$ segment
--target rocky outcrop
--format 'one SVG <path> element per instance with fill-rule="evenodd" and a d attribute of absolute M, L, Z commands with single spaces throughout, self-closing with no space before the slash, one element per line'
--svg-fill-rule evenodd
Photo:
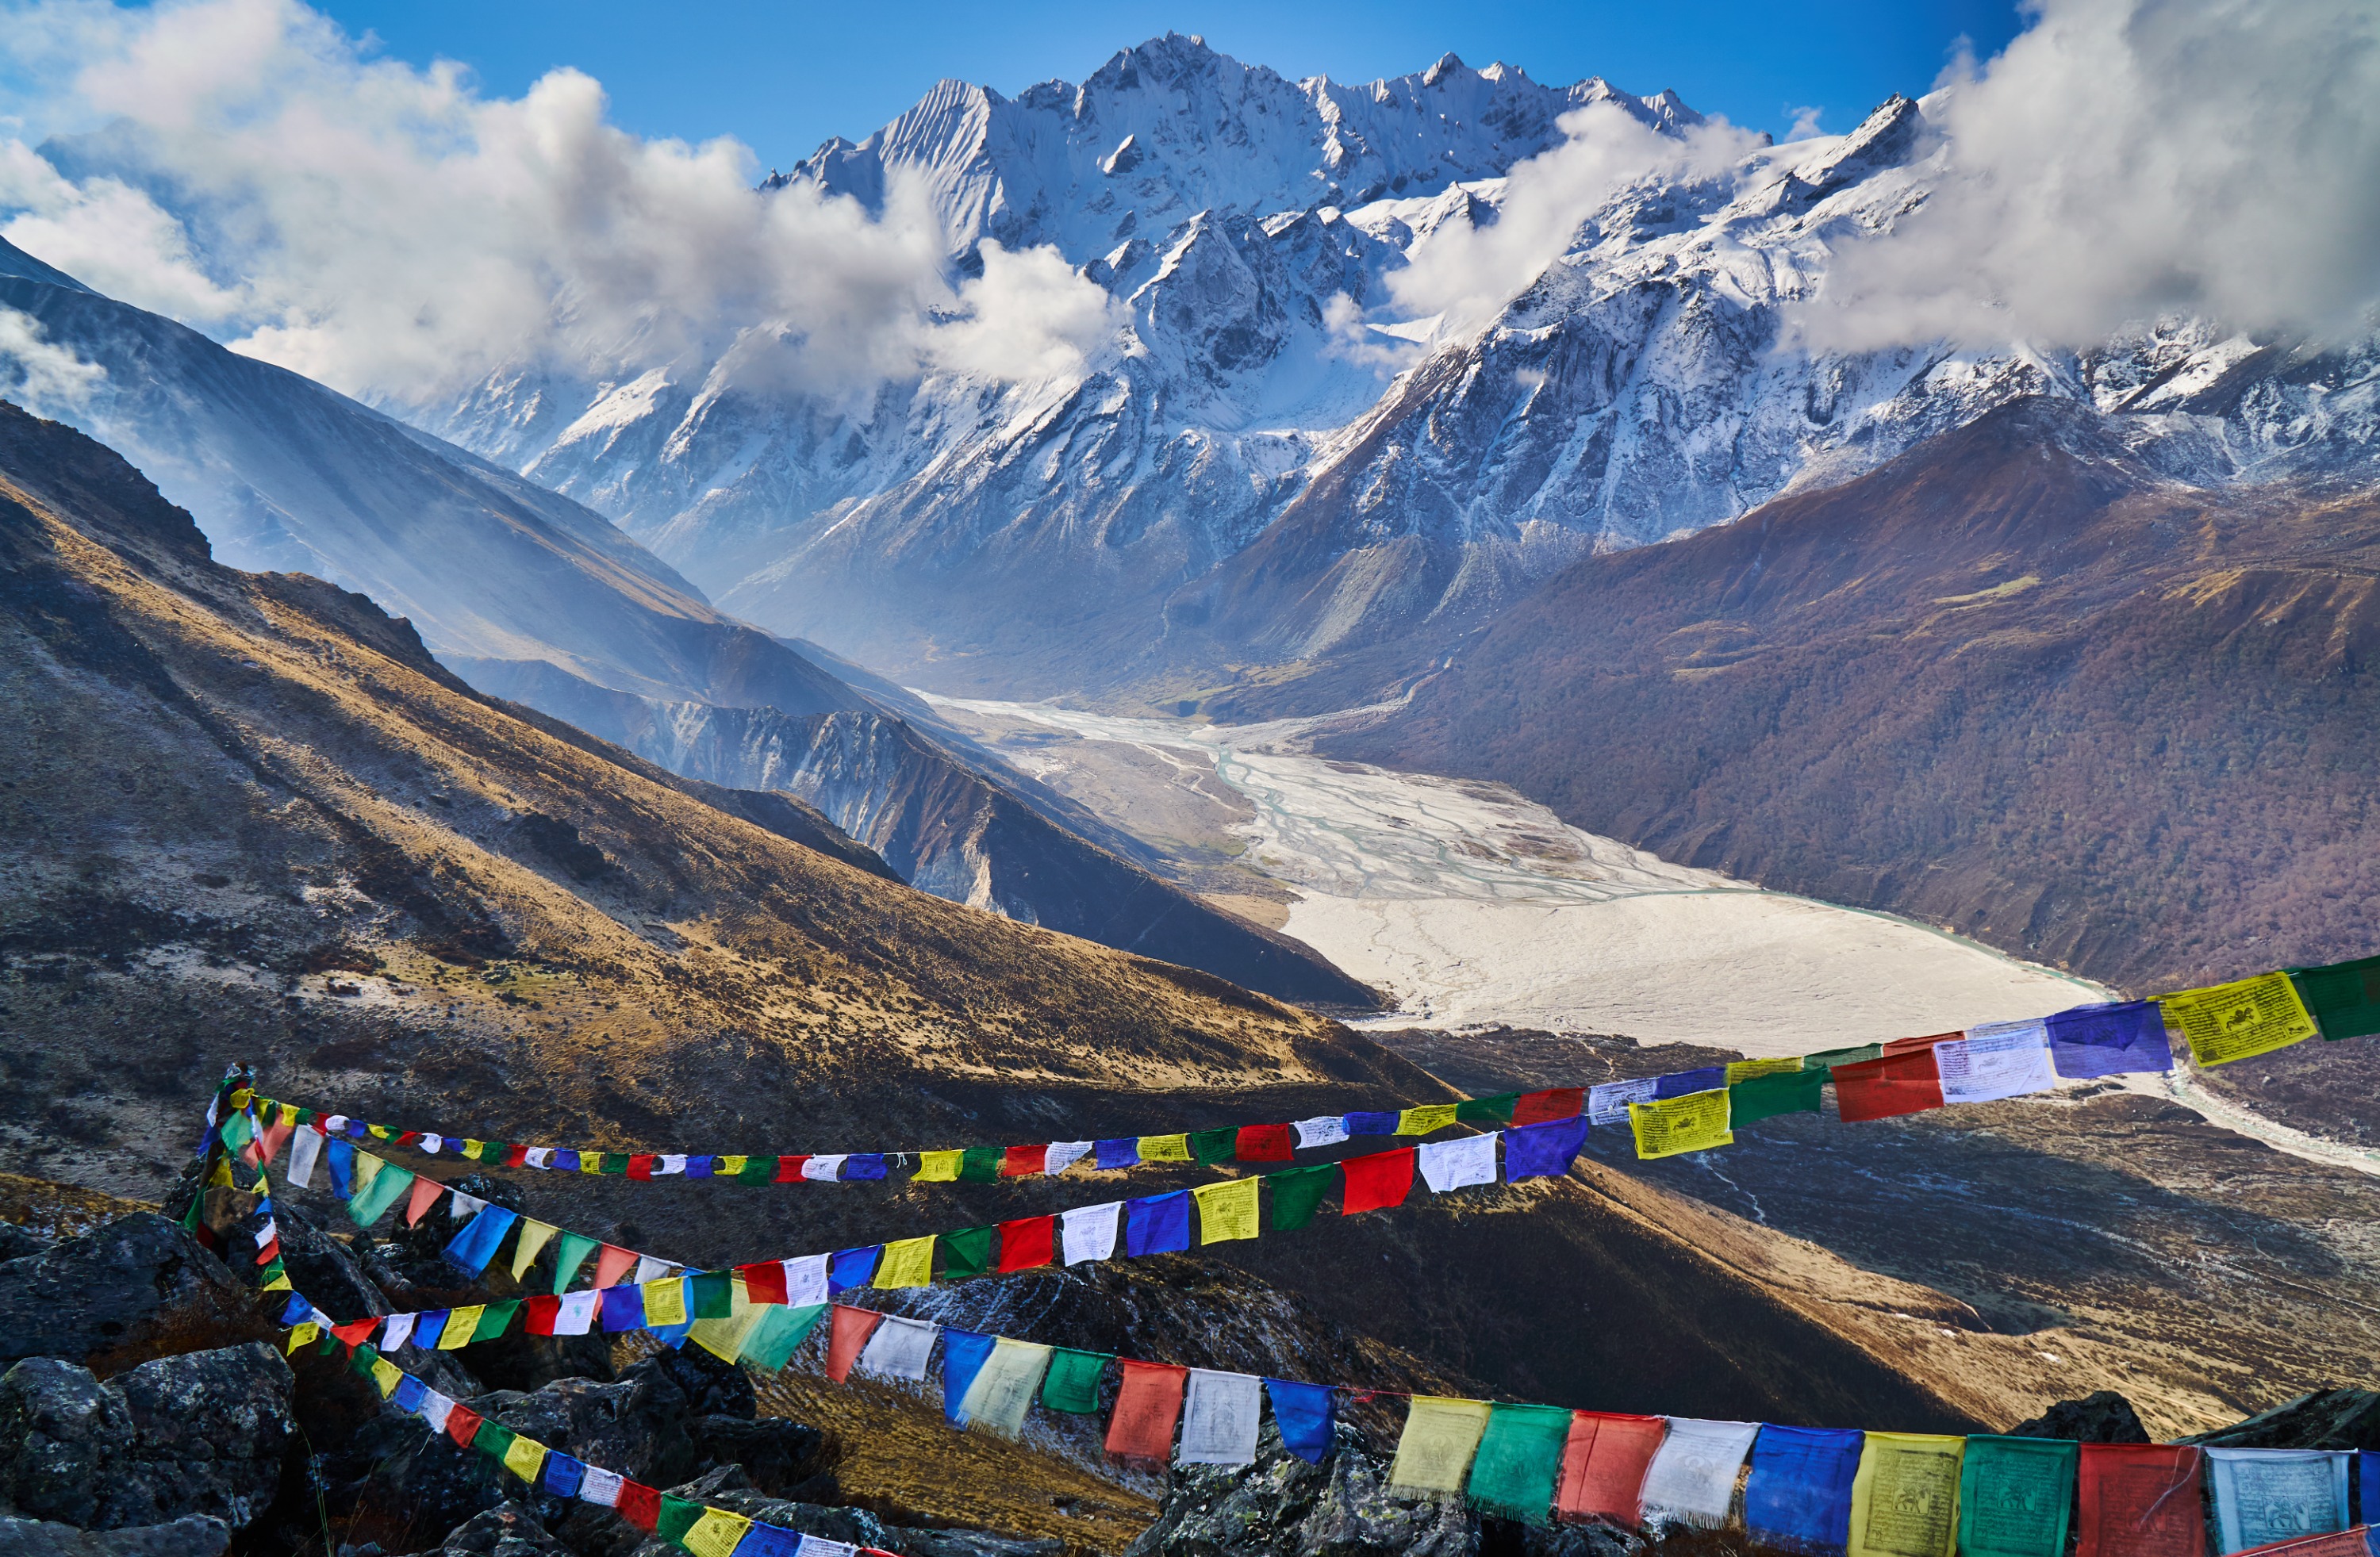
<path fill-rule="evenodd" d="M 2303 1394 L 2231 1426 L 2185 1441 L 2212 1446 L 2343 1450 L 2380 1450 L 2380 1393 L 2360 1389 L 2325 1389 Z"/>
<path fill-rule="evenodd" d="M 228 1548 L 230 1532 L 221 1520 L 193 1515 L 166 1524 L 101 1531 L 83 1530 L 73 1526 L 44 1521 L 0 1517 L 0 1557 L 218 1557 Z"/>
<path fill-rule="evenodd" d="M 249 1297 L 225 1264 L 174 1221 L 143 1212 L 108 1224 L 91 1234 L 0 1264 L 0 1367 L 34 1357 L 68 1358 L 106 1373 L 166 1351 L 188 1349 L 189 1338 L 247 1324 L 256 1334 Z"/>
<path fill-rule="evenodd" d="M 2080 1399 L 2057 1402 L 2041 1416 L 2009 1430 L 2011 1435 L 2065 1440 L 2095 1443 L 2147 1443 L 2152 1440 L 2129 1399 L 2115 1391 L 2099 1391 Z"/>

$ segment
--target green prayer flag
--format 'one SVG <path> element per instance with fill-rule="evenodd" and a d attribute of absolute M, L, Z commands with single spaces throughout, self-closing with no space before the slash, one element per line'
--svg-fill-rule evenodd
<path fill-rule="evenodd" d="M 1469 1502 L 1484 1511 L 1537 1525 L 1550 1524 L 1551 1507 L 1572 1419 L 1570 1409 L 1542 1406 L 1494 1404 L 1473 1461 L 1468 1485 Z"/>
<path fill-rule="evenodd" d="M 622 1177 L 626 1174 L 629 1163 L 629 1154 L 606 1153 L 599 1154 L 599 1174 Z"/>
<path fill-rule="evenodd" d="M 2314 1017 L 2325 1041 L 2380 1034 L 2380 955 L 2322 967 L 2287 970 L 2305 1007 Z"/>
<path fill-rule="evenodd" d="M 1514 1113 L 1518 1092 L 1466 1100 L 1456 1104 L 1457 1122 L 1475 1125 L 1510 1125 Z"/>
<path fill-rule="evenodd" d="M 737 1182 L 747 1184 L 769 1184 L 774 1181 L 780 1160 L 774 1155 L 751 1155 L 735 1177 Z"/>
<path fill-rule="evenodd" d="M 1270 1194 L 1270 1226 L 1276 1230 L 1289 1230 L 1303 1227 L 1310 1222 L 1321 1199 L 1335 1184 L 1341 1170 L 1337 1163 L 1323 1163 L 1280 1171 L 1261 1177 Z"/>
<path fill-rule="evenodd" d="M 990 1225 L 959 1229 L 941 1235 L 938 1241 L 943 1256 L 942 1279 L 965 1279 L 983 1274 L 989 1267 L 993 1229 Z"/>
<path fill-rule="evenodd" d="M 358 1344 L 350 1359 L 350 1366 L 353 1370 L 366 1377 L 370 1376 L 381 1355 L 371 1344 L 367 1342 Z M 337 1339 L 325 1331 L 325 1338 L 335 1345 Z"/>
<path fill-rule="evenodd" d="M 683 1544 L 685 1536 L 708 1511 L 707 1505 L 699 1502 L 684 1500 L 663 1493 L 661 1499 L 661 1507 L 654 1535 L 675 1544 Z"/>
<path fill-rule="evenodd" d="M 1213 1165 L 1231 1161 L 1236 1156 L 1237 1127 L 1221 1127 L 1214 1129 L 1190 1133 L 1187 1138 L 1194 1160 L 1202 1165 Z"/>
<path fill-rule="evenodd" d="M 1879 1043 L 1830 1050 L 1803 1056 L 1803 1069 L 1828 1071 L 1834 1067 L 1881 1057 L 1883 1045 Z"/>
<path fill-rule="evenodd" d="M 1963 1557 L 2062 1557 L 2079 1465 L 2079 1444 L 2066 1441 L 1989 1435 L 1969 1436 L 1961 1474 L 1959 1550 Z"/>
<path fill-rule="evenodd" d="M 520 1298 L 484 1305 L 471 1338 L 473 1342 L 501 1338 L 509 1328 L 516 1313 L 522 1304 Z"/>
<path fill-rule="evenodd" d="M 560 1234 L 556 1261 L 556 1271 L 552 1292 L 557 1296 L 565 1292 L 571 1281 L 589 1255 L 601 1246 L 599 1240 L 565 1230 Z"/>
<path fill-rule="evenodd" d="M 1775 1072 L 1751 1078 L 1729 1086 L 1730 1129 L 1755 1121 L 1785 1114 L 1822 1112 L 1823 1090 L 1831 1073 L 1821 1068 Z"/>
<path fill-rule="evenodd" d="M 1104 1370 L 1113 1355 L 1062 1347 L 1054 1347 L 1041 1393 L 1041 1404 L 1049 1409 L 1076 1414 L 1096 1414 L 1099 1409 L 1100 1384 Z"/>
<path fill-rule="evenodd" d="M 471 1448 L 499 1460 L 503 1459 L 519 1435 L 492 1418 L 483 1418 L 471 1441 Z"/>
<path fill-rule="evenodd" d="M 731 1319 L 734 1315 L 733 1273 L 725 1271 L 698 1273 L 688 1279 L 688 1303 L 689 1318 L 696 1320 Z"/>
<path fill-rule="evenodd" d="M 830 1305 L 817 1304 L 795 1308 L 774 1305 L 764 1306 L 760 1315 L 744 1339 L 737 1361 L 769 1371 L 781 1370 L 827 1310 Z"/>
<path fill-rule="evenodd" d="M 988 1183 L 997 1181 L 1001 1176 L 1001 1169 L 1005 1154 L 1002 1149 L 996 1147 L 969 1147 L 962 1154 L 958 1181 L 969 1183 Z"/>
<path fill-rule="evenodd" d="M 347 1201 L 349 1215 L 358 1226 L 370 1227 L 395 1203 L 407 1195 L 415 1177 L 412 1173 L 384 1164 L 377 1174 Z"/>

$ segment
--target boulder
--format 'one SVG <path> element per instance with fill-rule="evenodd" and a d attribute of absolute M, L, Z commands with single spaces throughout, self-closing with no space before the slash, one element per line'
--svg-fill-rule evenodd
<path fill-rule="evenodd" d="M 219 1520 L 193 1515 L 166 1524 L 98 1531 L 85 1530 L 70 1525 L 34 1520 L 0 1517 L 0 1557 L 218 1557 L 229 1547 L 230 1530 Z"/>
<path fill-rule="evenodd" d="M 0 1262 L 0 1368 L 33 1357 L 59 1358 L 109 1374 L 153 1357 L 263 1336 L 272 1327 L 257 1311 L 251 1294 L 220 1260 L 204 1249 L 178 1224 L 153 1213 L 136 1213 L 37 1253 Z"/>
<path fill-rule="evenodd" d="M 722 1414 L 690 1418 L 686 1426 L 700 1470 L 726 1465 L 741 1466 L 758 1490 L 778 1497 L 828 1469 L 827 1437 L 819 1429 L 778 1418 L 745 1418 Z"/>
<path fill-rule="evenodd" d="M 570 1551 L 552 1538 L 529 1506 L 516 1502 L 506 1502 L 471 1517 L 448 1534 L 443 1547 L 443 1557 L 576 1557 Z"/>
<path fill-rule="evenodd" d="M 0 1494 L 19 1514 L 101 1530 L 167 1524 L 188 1515 L 211 1515 L 231 1528 L 245 1527 L 272 1503 L 291 1430 L 292 1374 L 276 1352 L 258 1342 L 152 1360 L 105 1384 L 84 1368 L 52 1358 L 28 1358 L 0 1377 Z"/>
<path fill-rule="evenodd" d="M 296 1289 L 341 1324 L 395 1311 L 389 1298 L 368 1274 L 347 1241 L 319 1226 L 308 1213 L 277 1200 L 273 1211 L 285 1266 Z"/>
<path fill-rule="evenodd" d="M 1255 1465 L 1244 1467 L 1179 1468 L 1156 1522 L 1128 1549 L 1127 1557 L 1469 1557 L 1480 1548 L 1480 1522 L 1458 1499 L 1393 1495 L 1388 1489 L 1386 1466 L 1359 1447 L 1351 1430 L 1342 1423 L 1333 1452 L 1318 1466 L 1286 1452 L 1268 1423 Z"/>
<path fill-rule="evenodd" d="M 690 1344 L 659 1351 L 649 1360 L 686 1395 L 688 1411 L 698 1416 L 722 1416 L 752 1420 L 758 1417 L 757 1393 L 750 1375 L 743 1367 L 719 1359 L 701 1346 Z"/>
<path fill-rule="evenodd" d="M 16 1223 L 0 1221 L 0 1262 L 42 1252 L 55 1245 L 53 1238 Z"/>
<path fill-rule="evenodd" d="M 2228 1428 L 2187 1439 L 2182 1442 L 2225 1447 L 2380 1450 L 2380 1393 L 2356 1389 L 2327 1389 L 2306 1394 Z"/>
<path fill-rule="evenodd" d="M 2080 1399 L 2057 1402 L 2040 1417 L 2008 1430 L 2011 1435 L 2058 1439 L 2094 1443 L 2146 1443 L 2153 1441 L 2128 1399 L 2115 1391 L 2100 1391 Z"/>

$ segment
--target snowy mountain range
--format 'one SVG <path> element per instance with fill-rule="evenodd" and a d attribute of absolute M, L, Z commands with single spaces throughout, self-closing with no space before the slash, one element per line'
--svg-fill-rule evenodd
<path fill-rule="evenodd" d="M 1631 97 L 1598 80 L 1549 88 L 1502 64 L 1476 71 L 1450 55 L 1420 74 L 1354 87 L 1250 66 L 1172 35 L 1119 54 L 1082 84 L 1043 83 L 1015 97 L 949 81 L 864 142 L 832 141 L 764 189 L 807 183 L 880 208 L 895 179 L 920 181 L 946 231 L 955 273 L 979 272 L 986 247 L 1051 247 L 1111 299 L 1116 328 L 1076 373 L 1022 380 L 936 370 L 852 401 L 746 380 L 732 340 L 623 382 L 571 380 L 525 368 L 497 374 L 425 420 L 438 432 L 608 514 L 737 614 L 936 687 L 1025 694 L 1212 685 L 1240 668 L 1451 640 L 1579 555 L 1664 539 L 1737 516 L 1783 490 L 1841 481 L 2018 395 L 2049 394 L 2090 404 L 2162 472 L 2196 482 L 2371 467 L 2375 447 L 2374 343 L 2344 353 L 2249 339 L 2183 319 L 2083 352 L 1927 346 L 1854 354 L 1794 349 L 1789 311 L 1816 295 L 1838 245 L 1886 231 L 1925 200 L 1947 152 L 1924 103 L 1896 96 L 1848 134 L 1751 148 L 1720 165 L 1626 179 L 1572 229 L 1559 255 L 1481 326 L 1405 317 L 1391 279 L 1450 233 L 1492 230 L 1520 183 L 1514 168 L 1565 143 L 1564 116 L 1597 105 L 1676 141 L 1704 124 L 1673 96 Z"/>

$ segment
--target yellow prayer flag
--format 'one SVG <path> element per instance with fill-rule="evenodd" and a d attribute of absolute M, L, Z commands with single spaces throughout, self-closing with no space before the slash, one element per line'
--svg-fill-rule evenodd
<path fill-rule="evenodd" d="M 681 1543 L 697 1557 L 730 1557 L 753 1523 L 749 1518 L 716 1508 L 709 1508 L 681 1538 Z"/>
<path fill-rule="evenodd" d="M 404 1377 L 402 1370 L 384 1358 L 376 1358 L 371 1367 L 371 1375 L 376 1385 L 384 1399 L 393 1394 Z"/>
<path fill-rule="evenodd" d="M 522 1480 L 535 1485 L 548 1453 L 547 1446 L 524 1435 L 517 1435 L 507 1448 L 503 1458 L 504 1465 Z"/>
<path fill-rule="evenodd" d="M 296 1124 L 297 1105 L 288 1104 L 282 1104 L 278 1105 L 278 1125 L 294 1128 Z"/>
<path fill-rule="evenodd" d="M 1258 1235 L 1258 1178 L 1254 1176 L 1196 1187 L 1192 1191 L 1198 1207 L 1202 1244 L 1254 1238 Z"/>
<path fill-rule="evenodd" d="M 927 1285 L 931 1284 L 931 1262 L 936 1237 L 929 1236 L 885 1243 L 872 1285 L 885 1289 Z"/>
<path fill-rule="evenodd" d="M 578 1157 L 579 1170 L 582 1174 L 598 1175 L 601 1173 L 602 1153 L 592 1151 L 581 1151 Z"/>
<path fill-rule="evenodd" d="M 1392 1491 L 1457 1492 L 1463 1490 L 1472 1459 L 1491 1414 L 1488 1402 L 1417 1395 L 1411 1400 L 1407 1423 L 1398 1445 L 1389 1479 Z"/>
<path fill-rule="evenodd" d="M 672 1275 L 640 1284 L 646 1329 L 657 1329 L 685 1323 L 688 1319 L 685 1298 L 685 1276 Z"/>
<path fill-rule="evenodd" d="M 436 1350 L 458 1350 L 469 1343 L 484 1313 L 484 1304 L 450 1310 L 444 1326 L 440 1334 Z"/>
<path fill-rule="evenodd" d="M 359 1196 L 368 1187 L 386 1165 L 382 1159 L 367 1152 L 358 1151 L 354 1155 L 351 1176 L 352 1189 Z"/>
<path fill-rule="evenodd" d="M 263 1284 L 260 1290 L 270 1292 L 274 1291 L 293 1290 L 292 1284 L 284 1270 Z"/>
<path fill-rule="evenodd" d="M 254 1095 L 250 1089 L 243 1087 L 233 1092 L 226 1100 L 228 1108 L 234 1111 L 244 1109 Z"/>
<path fill-rule="evenodd" d="M 462 1154 L 468 1159 L 477 1160 L 480 1156 L 485 1142 L 467 1138 L 463 1143 Z"/>
<path fill-rule="evenodd" d="M 302 1347 L 318 1340 L 321 1334 L 320 1326 L 309 1322 L 299 1323 L 290 1331 L 286 1349 L 288 1353 L 293 1355 Z"/>
<path fill-rule="evenodd" d="M 733 1177 L 740 1176 L 748 1165 L 748 1156 L 744 1154 L 725 1154 L 721 1159 L 720 1176 Z"/>
<path fill-rule="evenodd" d="M 1958 1501 L 1964 1439 L 1957 1436 L 1903 1434 L 1868 1431 L 1853 1482 L 1849 1557 L 1949 1557 L 1958 1527 Z"/>
<path fill-rule="evenodd" d="M 1647 1103 L 1632 1103 L 1628 1107 L 1639 1158 L 1649 1159 L 1704 1150 L 1731 1143 L 1730 1093 L 1723 1087 Z"/>
<path fill-rule="evenodd" d="M 1730 1085 L 1755 1077 L 1777 1073 L 1798 1072 L 1802 1068 L 1802 1060 L 1798 1056 L 1778 1058 L 1761 1058 L 1729 1062 L 1726 1067 L 1726 1081 Z"/>
<path fill-rule="evenodd" d="M 2288 974 L 2277 972 L 2252 978 L 2163 996 L 2160 1001 L 2167 1021 L 2181 1029 L 2195 1060 L 2203 1066 L 2218 1065 L 2271 1052 L 2317 1035 L 2318 1029 Z"/>
<path fill-rule="evenodd" d="M 747 1334 L 766 1312 L 765 1308 L 752 1305 L 745 1278 L 739 1272 L 731 1276 L 731 1316 L 726 1319 L 697 1320 L 689 1330 L 689 1337 L 725 1362 L 736 1362 Z"/>
<path fill-rule="evenodd" d="M 919 1166 L 914 1177 L 916 1181 L 935 1182 L 956 1182 L 964 1155 L 963 1150 L 923 1152 L 919 1153 Z"/>
<path fill-rule="evenodd" d="M 1137 1153 L 1141 1162 L 1186 1162 L 1192 1160 L 1186 1134 L 1162 1135 L 1137 1138 Z"/>
<path fill-rule="evenodd" d="M 558 1234 L 557 1226 L 524 1217 L 517 1238 L 511 1272 L 516 1281 L 520 1280 L 541 1249 Z"/>
<path fill-rule="evenodd" d="M 1457 1122 L 1457 1104 L 1442 1104 L 1406 1108 L 1401 1112 L 1395 1133 L 1399 1135 L 1427 1135 Z"/>
<path fill-rule="evenodd" d="M 207 1181 L 210 1187 L 236 1188 L 228 1155 L 218 1155 Z"/>

